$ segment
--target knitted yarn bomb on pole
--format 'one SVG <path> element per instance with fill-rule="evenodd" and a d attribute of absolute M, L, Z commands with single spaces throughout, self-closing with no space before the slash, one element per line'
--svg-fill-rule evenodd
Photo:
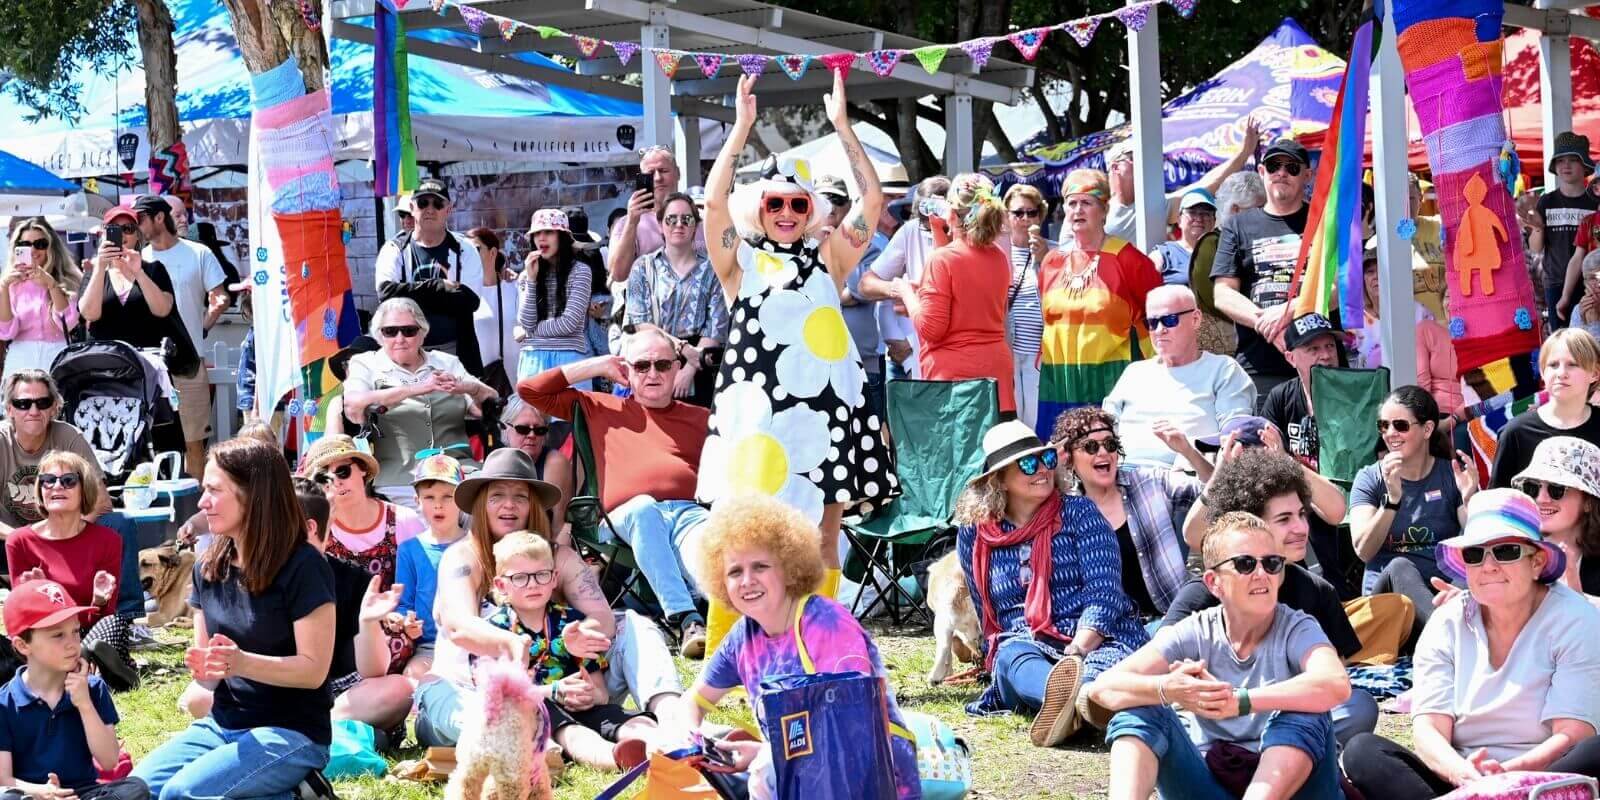
<path fill-rule="evenodd" d="M 1398 48 L 1432 171 L 1444 228 L 1448 288 L 1448 327 L 1456 348 L 1462 378 L 1483 400 L 1510 390 L 1520 397 L 1538 386 L 1530 355 L 1538 350 L 1540 339 L 1535 290 L 1527 271 L 1511 190 L 1498 168 L 1507 133 L 1503 120 L 1502 87 L 1502 5 L 1496 0 L 1392 0 Z"/>

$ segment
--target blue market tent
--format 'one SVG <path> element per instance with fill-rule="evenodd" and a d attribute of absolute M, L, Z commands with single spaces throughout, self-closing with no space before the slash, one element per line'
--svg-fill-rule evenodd
<path fill-rule="evenodd" d="M 78 190 L 77 186 L 58 177 L 49 171 L 5 151 L 0 151 L 0 216 L 42 215 L 59 213 L 68 196 Z"/>
<path fill-rule="evenodd" d="M 592 163 L 616 163 L 629 160 L 643 108 L 638 104 L 412 55 L 409 70 L 414 129 L 419 159 L 433 161 L 490 160 Z M 247 160 L 250 105 L 249 77 L 233 35 L 230 20 L 220 0 L 167 0 L 175 21 L 175 43 L 178 60 L 178 107 L 191 167 L 241 165 Z M 73 77 L 82 87 L 81 99 L 87 115 L 70 120 L 49 119 L 8 130 L 7 148 L 67 178 L 144 171 L 150 157 L 145 136 L 144 77 L 131 31 L 127 32 L 135 64 L 113 76 L 82 71 Z M 369 159 L 372 154 L 372 46 L 336 38 L 331 42 L 332 106 L 340 158 Z M 8 96 L 0 97 L 0 118 L 23 120 L 33 113 Z M 446 30 L 424 30 L 412 36 L 454 44 L 467 35 Z M 541 56 L 528 53 L 523 60 L 552 65 Z"/>

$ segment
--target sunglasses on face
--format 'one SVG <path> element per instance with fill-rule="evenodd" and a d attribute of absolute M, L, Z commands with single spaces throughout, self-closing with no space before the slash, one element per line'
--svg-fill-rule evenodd
<path fill-rule="evenodd" d="M 802 195 L 777 195 L 764 198 L 764 207 L 768 214 L 775 214 L 781 212 L 786 205 L 795 214 L 801 216 L 809 215 L 811 207 L 810 198 Z"/>
<path fill-rule="evenodd" d="M 526 588 L 531 584 L 542 586 L 549 584 L 553 579 L 555 571 L 548 569 L 534 572 L 523 572 L 507 574 L 500 576 L 516 588 Z"/>
<path fill-rule="evenodd" d="M 315 476 L 314 480 L 319 484 L 325 485 L 331 483 L 334 479 L 343 480 L 350 478 L 353 473 L 353 464 L 346 463 L 334 469 L 320 472 Z"/>
<path fill-rule="evenodd" d="M 1464 563 L 1471 566 L 1476 566 L 1482 564 L 1486 554 L 1491 555 L 1498 564 L 1509 564 L 1514 563 L 1522 559 L 1527 551 L 1521 543 L 1503 543 L 1490 546 L 1478 545 L 1463 547 L 1461 552 Z"/>
<path fill-rule="evenodd" d="M 379 329 L 380 334 L 385 338 L 392 338 L 401 337 L 412 338 L 417 336 L 421 331 L 421 327 L 417 325 L 406 325 L 402 326 L 384 326 Z"/>
<path fill-rule="evenodd" d="M 519 435 L 525 437 L 532 435 L 543 436 L 547 435 L 550 429 L 548 425 L 535 425 L 513 424 L 502 422 L 501 427 L 506 430 L 510 430 L 514 431 Z"/>
<path fill-rule="evenodd" d="M 19 247 L 30 247 L 35 251 L 46 251 L 50 246 L 50 242 L 46 239 L 40 239 L 36 240 L 19 240 L 15 245 Z"/>
<path fill-rule="evenodd" d="M 37 476 L 38 482 L 41 487 L 48 488 L 59 486 L 64 489 L 72 489 L 78 487 L 81 482 L 81 476 L 74 472 L 55 474 L 41 472 Z"/>
<path fill-rule="evenodd" d="M 667 215 L 663 217 L 664 224 L 668 227 L 675 227 L 679 226 L 688 227 L 692 227 L 697 224 L 697 218 L 691 214 L 683 214 L 679 215 Z"/>
<path fill-rule="evenodd" d="M 1153 333 L 1160 327 L 1173 328 L 1177 327 L 1182 317 L 1195 311 L 1195 309 L 1189 309 L 1155 317 L 1146 317 L 1147 329 Z"/>
<path fill-rule="evenodd" d="M 1248 555 L 1241 555 L 1225 559 L 1207 568 L 1213 571 L 1226 564 L 1231 564 L 1235 572 L 1240 575 L 1249 575 L 1255 572 L 1258 565 L 1269 575 L 1276 575 L 1282 572 L 1286 564 L 1286 557 L 1279 555 L 1271 555 L 1259 557 Z"/>
<path fill-rule="evenodd" d="M 52 407 L 54 402 L 52 398 L 48 397 L 42 397 L 38 398 L 13 398 L 10 403 L 14 409 L 21 411 L 28 411 L 32 409 L 46 410 Z"/>
<path fill-rule="evenodd" d="M 1115 435 L 1103 440 L 1091 439 L 1080 443 L 1076 448 L 1091 456 L 1095 456 L 1104 451 L 1109 454 L 1121 452 L 1120 441 Z"/>
<path fill-rule="evenodd" d="M 1560 502 L 1566 495 L 1568 490 L 1567 486 L 1540 481 L 1530 481 L 1523 484 L 1522 491 L 1529 497 L 1535 500 L 1539 498 L 1541 491 L 1547 494 L 1551 500 Z"/>
<path fill-rule="evenodd" d="M 1404 419 L 1388 420 L 1381 419 L 1377 421 L 1377 426 L 1380 433 L 1384 433 L 1391 429 L 1402 434 L 1408 433 L 1416 423 Z"/>
<path fill-rule="evenodd" d="M 1268 175 L 1281 171 L 1285 171 L 1290 176 L 1299 176 L 1304 169 L 1304 165 L 1294 160 L 1280 159 L 1268 162 L 1264 167 Z"/>
<path fill-rule="evenodd" d="M 399 219 L 404 220 L 410 220 L 413 216 L 410 212 L 404 211 L 396 211 L 397 215 Z"/>
<path fill-rule="evenodd" d="M 1011 209 L 1009 213 L 1013 218 L 1024 219 L 1035 219 L 1040 217 L 1041 211 L 1035 207 L 1031 209 Z"/>
<path fill-rule="evenodd" d="M 447 201 L 433 196 L 425 196 L 413 199 L 413 205 L 419 210 L 443 210 L 447 205 Z"/>
<path fill-rule="evenodd" d="M 656 373 L 665 373 L 672 369 L 675 363 L 672 359 L 657 359 L 653 360 L 644 360 L 632 362 L 629 365 L 632 370 L 639 373 L 644 374 L 650 372 L 653 368 Z"/>
<path fill-rule="evenodd" d="M 1018 469 L 1026 476 L 1032 476 L 1038 473 L 1040 469 L 1053 470 L 1057 467 L 1058 461 L 1056 450 L 1051 449 L 1037 453 L 1024 456 L 1017 461 Z"/>

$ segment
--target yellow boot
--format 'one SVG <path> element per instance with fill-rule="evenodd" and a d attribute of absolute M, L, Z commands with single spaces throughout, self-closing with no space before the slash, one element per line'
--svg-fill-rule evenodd
<path fill-rule="evenodd" d="M 827 569 L 817 592 L 821 596 L 831 599 L 836 599 L 842 576 L 842 569 Z"/>
<path fill-rule="evenodd" d="M 707 641 L 706 654 L 714 652 L 733 626 L 742 617 L 739 613 L 714 599 L 710 599 L 707 616 Z"/>

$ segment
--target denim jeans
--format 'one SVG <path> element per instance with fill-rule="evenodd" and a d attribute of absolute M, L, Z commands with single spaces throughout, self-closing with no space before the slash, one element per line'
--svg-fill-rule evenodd
<path fill-rule="evenodd" d="M 1058 659 L 1055 654 L 1035 641 L 1019 636 L 1014 636 L 999 644 L 993 667 L 993 680 L 1003 703 L 1013 711 L 1031 713 L 1042 707 L 1047 680 Z M 1107 640 L 1086 656 L 1080 684 L 1086 684 L 1131 653 L 1126 646 L 1113 640 Z"/>
<path fill-rule="evenodd" d="M 121 573 L 124 577 L 119 584 L 117 613 L 138 616 L 145 615 L 143 587 L 138 579 L 138 539 L 136 523 L 119 512 L 112 511 L 100 516 L 96 522 L 115 531 L 122 539 L 122 562 Z"/>
<path fill-rule="evenodd" d="M 616 526 L 615 534 L 632 548 L 635 560 L 668 616 L 696 609 L 681 555 L 684 546 L 706 520 L 709 511 L 691 500 L 658 500 L 648 495 L 638 495 L 614 509 L 608 515 Z"/>
<path fill-rule="evenodd" d="M 1220 785 L 1207 766 L 1203 755 L 1192 741 L 1177 712 L 1167 706 L 1144 706 L 1121 711 L 1112 718 L 1106 733 L 1107 744 L 1126 736 L 1136 737 L 1153 752 L 1158 761 L 1157 790 L 1161 798 L 1191 800 L 1234 800 L 1234 796 Z M 1328 715 L 1273 711 L 1259 743 L 1261 752 L 1271 747 L 1290 746 L 1307 753 L 1313 760 L 1312 773 L 1292 797 L 1302 800 L 1343 800 L 1339 779 L 1339 767 L 1331 721 Z"/>
<path fill-rule="evenodd" d="M 294 790 L 311 771 L 322 769 L 328 763 L 329 749 L 296 731 L 272 727 L 238 730 L 222 728 L 210 716 L 196 721 L 146 757 L 132 773 L 149 785 L 151 796 L 164 800 L 242 800 L 246 798 L 292 799 Z"/>
<path fill-rule="evenodd" d="M 863 391 L 868 410 L 878 416 L 880 420 L 887 421 L 885 378 L 883 367 L 885 356 L 872 357 L 877 361 L 878 371 L 866 371 L 866 381 L 863 387 Z"/>

